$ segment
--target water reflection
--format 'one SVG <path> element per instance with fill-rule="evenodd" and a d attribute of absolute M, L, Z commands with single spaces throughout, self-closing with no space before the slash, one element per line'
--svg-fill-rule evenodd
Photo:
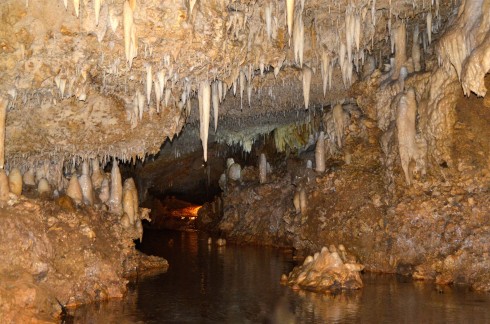
<path fill-rule="evenodd" d="M 438 289 L 432 284 L 411 281 L 393 276 L 363 275 L 365 286 L 362 290 L 334 295 L 300 291 L 296 292 L 279 284 L 280 274 L 289 272 L 293 266 L 290 255 L 273 249 L 230 245 L 219 247 L 207 244 L 207 235 L 194 232 L 166 232 L 164 237 L 161 232 L 145 232 L 145 240 L 141 249 L 148 253 L 166 257 L 171 265 L 168 272 L 143 279 L 132 287 L 126 299 L 82 307 L 72 312 L 77 323 L 360 323 L 490 323 L 490 296 L 486 294 L 471 293 L 463 289 L 454 288 Z"/>

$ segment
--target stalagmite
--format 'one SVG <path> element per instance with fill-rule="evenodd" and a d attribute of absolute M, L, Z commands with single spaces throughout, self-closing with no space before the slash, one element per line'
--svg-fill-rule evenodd
<path fill-rule="evenodd" d="M 111 174 L 111 187 L 109 203 L 109 207 L 111 212 L 115 214 L 122 214 L 122 181 L 120 171 L 118 166 L 118 162 L 114 159 Z"/>
<path fill-rule="evenodd" d="M 305 66 L 304 66 L 302 70 L 302 74 L 303 92 L 304 99 L 305 109 L 309 108 L 310 88 L 311 83 L 312 71 L 309 67 Z"/>
<path fill-rule="evenodd" d="M 124 213 L 128 216 L 130 225 L 134 225 L 138 219 L 138 199 L 136 187 L 133 179 L 130 178 L 125 180 L 123 188 L 123 209 Z"/>
<path fill-rule="evenodd" d="M 295 1 L 293 0 L 286 0 L 287 14 L 287 22 L 288 32 L 290 36 L 292 36 L 293 24 L 294 19 L 294 15 Z"/>
<path fill-rule="evenodd" d="M 0 98 L 0 169 L 4 169 L 5 163 L 5 142 L 6 122 L 6 118 L 8 102 L 7 100 L 1 97 Z M 7 182 L 7 187 L 8 185 L 8 180 Z"/>
<path fill-rule="evenodd" d="M 99 197 L 102 203 L 106 203 L 110 198 L 110 188 L 109 181 L 107 177 L 104 177 L 103 182 L 102 180 L 101 187 Z"/>
<path fill-rule="evenodd" d="M 104 179 L 105 178 L 103 173 L 100 169 L 100 167 L 99 162 L 97 158 L 93 159 L 92 160 L 92 175 L 91 177 L 92 183 L 95 189 L 99 189 L 101 186 Z"/>
<path fill-rule="evenodd" d="M 333 114 L 333 117 L 335 129 L 335 134 L 337 145 L 340 149 L 342 147 L 343 135 L 345 125 L 344 124 L 344 114 L 343 110 L 342 105 L 338 104 L 334 106 L 332 114 Z"/>
<path fill-rule="evenodd" d="M 148 106 L 150 104 L 152 87 L 153 80 L 152 77 L 152 68 L 150 64 L 146 64 L 146 90 L 147 102 Z"/>
<path fill-rule="evenodd" d="M 83 202 L 87 205 L 93 205 L 94 199 L 93 185 L 91 180 L 88 160 L 85 160 L 82 164 L 82 174 L 79 178 L 79 181 L 82 192 L 83 198 Z"/>
<path fill-rule="evenodd" d="M 9 180 L 4 169 L 0 169 L 0 201 L 7 201 L 9 198 L 10 189 L 9 186 Z"/>
<path fill-rule="evenodd" d="M 409 88 L 399 99 L 397 107 L 397 114 L 396 118 L 397 134 L 401 164 L 405 175 L 406 183 L 411 186 L 413 169 L 411 162 L 417 163 L 419 153 L 416 142 L 416 122 L 417 104 L 415 96 L 415 91 L 413 88 Z"/>
<path fill-rule="evenodd" d="M 49 197 L 51 194 L 51 187 L 48 181 L 44 178 L 43 178 L 39 181 L 37 190 L 40 197 Z M 1 180 L 0 183 L 1 185 Z"/>
<path fill-rule="evenodd" d="M 215 133 L 217 129 L 219 110 L 219 97 L 218 82 L 216 81 L 212 83 L 212 97 L 213 113 L 214 125 Z"/>
<path fill-rule="evenodd" d="M 307 210 L 307 201 L 306 192 L 304 188 L 302 188 L 299 193 L 299 200 L 300 210 L 302 215 L 305 215 Z"/>
<path fill-rule="evenodd" d="M 101 5 L 101 0 L 94 0 L 94 6 L 95 16 L 96 26 L 98 26 L 99 22 L 100 13 Z"/>
<path fill-rule="evenodd" d="M 262 153 L 260 154 L 259 167 L 259 180 L 261 184 L 266 183 L 267 179 L 267 162 L 266 157 L 264 153 Z"/>
<path fill-rule="evenodd" d="M 69 182 L 68 188 L 67 188 L 66 192 L 67 196 L 68 196 L 73 199 L 73 201 L 77 204 L 81 204 L 83 200 L 83 195 L 81 187 L 78 178 L 75 173 L 73 174 Z"/>
<path fill-rule="evenodd" d="M 29 170 L 24 173 L 23 177 L 23 181 L 25 185 L 32 186 L 36 186 L 35 175 L 34 169 L 30 168 Z"/>
<path fill-rule="evenodd" d="M 10 192 L 18 196 L 22 195 L 22 176 L 20 170 L 17 168 L 13 168 L 10 172 L 8 177 L 9 181 L 9 184 Z"/>
<path fill-rule="evenodd" d="M 125 50 L 126 60 L 129 61 L 131 53 L 130 54 L 131 36 L 131 31 L 133 23 L 133 11 L 130 6 L 129 1 L 125 1 L 124 6 L 123 12 L 123 16 L 124 20 L 123 19 L 124 36 Z"/>
<path fill-rule="evenodd" d="M 299 191 L 296 191 L 294 195 L 293 202 L 295 209 L 295 210 L 298 215 L 301 211 L 300 200 L 300 195 Z"/>
<path fill-rule="evenodd" d="M 204 161 L 207 162 L 207 148 L 209 128 L 210 111 L 211 99 L 211 90 L 208 80 L 204 81 L 201 81 L 199 91 L 200 105 L 202 105 L 202 108 L 200 112 L 200 122 L 201 138 L 204 154 L 203 152 Z"/>
<path fill-rule="evenodd" d="M 325 164 L 325 146 L 324 133 L 325 132 L 321 131 L 318 138 L 315 149 L 315 164 L 316 162 L 315 170 L 318 172 L 325 172 L 326 167 Z"/>

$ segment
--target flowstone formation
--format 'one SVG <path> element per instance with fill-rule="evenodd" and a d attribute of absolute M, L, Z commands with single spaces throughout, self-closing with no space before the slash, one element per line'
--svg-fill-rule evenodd
<path fill-rule="evenodd" d="M 363 285 L 359 272 L 363 270 L 364 266 L 356 262 L 355 258 L 347 253 L 344 246 L 340 244 L 337 249 L 333 244 L 329 248 L 323 247 L 321 251 L 316 253 L 312 256 L 308 256 L 304 261 L 302 265 L 294 268 L 286 278 L 285 274 L 280 280 L 286 283 L 294 289 L 302 289 L 311 290 L 319 292 L 333 291 L 345 289 L 361 289 Z"/>

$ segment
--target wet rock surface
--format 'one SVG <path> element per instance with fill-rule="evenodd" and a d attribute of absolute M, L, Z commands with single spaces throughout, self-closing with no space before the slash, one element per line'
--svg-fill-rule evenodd
<path fill-rule="evenodd" d="M 328 249 L 324 246 L 321 251 L 316 253 L 312 256 L 308 256 L 304 261 L 303 265 L 295 267 L 287 277 L 280 278 L 283 280 L 286 279 L 285 282 L 294 289 L 303 289 L 321 292 L 332 291 L 337 291 L 343 289 L 361 289 L 363 285 L 359 272 L 363 270 L 364 266 L 357 263 L 355 259 L 352 255 L 348 255 L 343 245 L 339 245 L 338 249 L 333 245 Z"/>
<path fill-rule="evenodd" d="M 209 205 L 203 207 L 201 214 L 205 214 L 209 224 L 217 224 L 214 228 L 229 239 L 239 242 L 293 247 L 300 253 L 311 254 L 329 243 L 346 244 L 368 271 L 394 273 L 412 276 L 417 279 L 429 279 L 442 284 L 466 284 L 477 290 L 490 291 L 490 256 L 487 249 L 490 244 L 490 172 L 487 122 L 488 116 L 481 99 L 472 96 L 469 100 L 459 100 L 456 110 L 456 123 L 453 130 L 455 135 L 450 152 L 454 167 L 446 164 L 433 165 L 427 175 L 416 174 L 412 186 L 406 185 L 398 155 L 394 155 L 392 168 L 389 172 L 384 168 L 385 158 L 379 144 L 381 133 L 368 118 L 352 121 L 345 132 L 345 146 L 326 161 L 326 173 L 317 173 L 305 167 L 307 160 L 313 160 L 310 152 L 303 154 L 299 160 L 290 158 L 286 164 L 277 164 L 267 184 L 259 184 L 258 168 L 248 167 L 241 183 L 228 183 L 228 189 L 222 196 L 223 205 L 220 211 L 213 213 Z M 295 193 L 301 189 L 306 197 L 305 208 L 295 206 Z M 361 123 L 366 126 L 364 135 L 359 131 Z"/>
<path fill-rule="evenodd" d="M 62 312 L 63 308 L 105 299 L 122 297 L 126 291 L 127 278 L 137 276 L 141 270 L 156 269 L 164 270 L 169 266 L 164 259 L 146 256 L 135 250 L 133 240 L 138 234 L 123 228 L 119 223 L 118 216 L 90 208 L 76 208 L 69 198 L 55 202 L 34 200 L 21 197 L 0 209 L 0 306 L 0 317 L 4 323 L 53 322 Z"/>

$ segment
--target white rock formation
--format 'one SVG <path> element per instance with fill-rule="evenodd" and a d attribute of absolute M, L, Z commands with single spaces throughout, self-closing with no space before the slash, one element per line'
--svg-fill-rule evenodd
<path fill-rule="evenodd" d="M 17 168 L 13 168 L 9 173 L 9 182 L 10 192 L 18 196 L 22 195 L 22 188 L 23 184 L 22 177 L 20 170 Z"/>

